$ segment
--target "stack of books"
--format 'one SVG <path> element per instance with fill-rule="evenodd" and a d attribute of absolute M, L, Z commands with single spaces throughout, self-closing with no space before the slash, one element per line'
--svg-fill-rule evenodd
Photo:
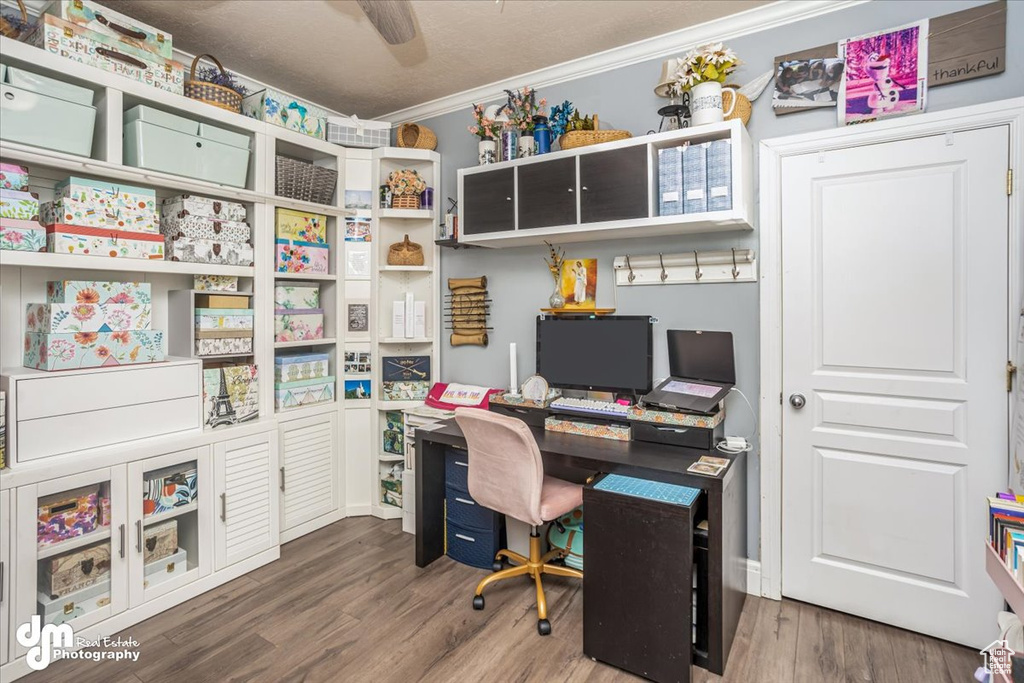
<path fill-rule="evenodd" d="M 1019 584 L 1024 585 L 1024 496 L 1016 496 L 1012 493 L 999 493 L 996 497 L 988 497 L 990 523 L 989 542 Z"/>

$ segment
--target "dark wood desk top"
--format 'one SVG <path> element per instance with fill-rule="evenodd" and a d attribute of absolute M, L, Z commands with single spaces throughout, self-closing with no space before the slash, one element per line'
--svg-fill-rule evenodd
<path fill-rule="evenodd" d="M 707 490 L 720 490 L 731 472 L 735 469 L 732 465 L 716 477 L 687 472 L 687 468 L 705 454 L 727 459 L 734 463 L 746 454 L 729 455 L 716 451 L 707 451 L 641 441 L 623 441 L 547 431 L 542 428 L 530 427 L 544 459 L 577 468 L 605 472 L 614 472 L 667 482 L 687 485 Z M 417 428 L 416 439 L 465 448 L 467 443 L 455 419 L 447 419 L 434 429 Z"/>

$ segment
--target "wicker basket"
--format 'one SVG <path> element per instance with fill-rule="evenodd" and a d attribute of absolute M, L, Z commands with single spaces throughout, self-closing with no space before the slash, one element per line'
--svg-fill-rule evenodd
<path fill-rule="evenodd" d="M 17 40 L 27 40 L 29 35 L 35 32 L 38 27 L 39 20 L 31 20 L 23 0 L 17 0 L 17 6 L 20 13 L 20 18 L 12 14 L 10 15 L 11 19 L 0 16 L 0 35 Z"/>
<path fill-rule="evenodd" d="M 192 62 L 189 77 L 184 84 L 184 96 L 233 112 L 239 113 L 241 109 L 242 95 L 231 88 L 203 81 L 196 80 L 196 70 L 200 60 L 206 58 L 213 62 L 221 73 L 226 73 L 220 62 L 212 55 L 205 54 L 196 56 Z"/>
<path fill-rule="evenodd" d="M 338 173 L 336 170 L 315 165 L 288 157 L 276 155 L 276 172 L 275 193 L 279 196 L 322 204 L 331 204 L 336 189 Z"/>
<path fill-rule="evenodd" d="M 400 126 L 397 132 L 397 146 L 403 148 L 411 148 L 431 150 L 436 149 L 437 143 L 437 138 L 433 131 L 423 125 L 410 123 L 405 123 Z"/>
<path fill-rule="evenodd" d="M 622 130 L 586 130 L 582 131 L 569 131 L 558 138 L 560 149 L 564 150 L 630 138 L 632 134 L 628 131 Z"/>
<path fill-rule="evenodd" d="M 387 261 L 387 265 L 412 266 L 420 266 L 424 265 L 424 254 L 422 246 L 416 243 L 411 242 L 408 234 L 406 234 L 402 242 L 391 244 L 388 250 Z"/>
<path fill-rule="evenodd" d="M 751 117 L 752 107 L 750 100 L 744 95 L 735 90 L 740 86 L 725 86 L 722 91 L 723 103 L 723 111 L 728 110 L 731 105 L 733 94 L 737 97 L 736 105 L 731 114 L 725 116 L 725 120 L 740 119 L 743 124 L 747 125 Z"/>
<path fill-rule="evenodd" d="M 391 208 L 402 209 L 420 209 L 420 195 L 405 194 L 403 195 L 394 195 L 392 199 L 392 204 Z"/>

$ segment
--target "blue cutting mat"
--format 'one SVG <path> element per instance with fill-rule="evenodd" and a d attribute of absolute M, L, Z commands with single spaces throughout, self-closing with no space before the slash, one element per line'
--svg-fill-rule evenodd
<path fill-rule="evenodd" d="M 615 474 L 609 474 L 594 486 L 595 489 L 684 506 L 691 506 L 699 494 L 701 489 L 673 484 L 652 481 Z"/>

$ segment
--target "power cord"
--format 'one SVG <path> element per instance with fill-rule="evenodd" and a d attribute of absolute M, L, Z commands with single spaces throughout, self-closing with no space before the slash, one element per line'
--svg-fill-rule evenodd
<path fill-rule="evenodd" d="M 753 432 L 749 438 L 739 437 L 728 437 L 716 445 L 716 449 L 722 452 L 735 455 L 744 452 L 748 452 L 752 450 L 752 439 L 757 434 L 758 426 L 758 417 L 751 404 L 745 395 L 740 389 L 733 387 L 730 392 L 737 392 L 745 402 L 753 418 L 754 424 L 754 428 Z"/>

